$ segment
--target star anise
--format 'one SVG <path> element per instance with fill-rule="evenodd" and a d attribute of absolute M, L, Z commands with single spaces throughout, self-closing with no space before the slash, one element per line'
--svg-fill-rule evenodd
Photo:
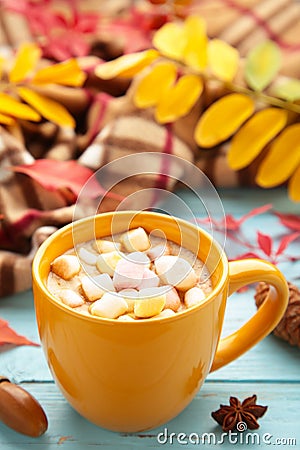
<path fill-rule="evenodd" d="M 225 432 L 235 429 L 239 431 L 244 431 L 241 426 L 237 425 L 241 422 L 244 422 L 247 426 L 247 428 L 251 430 L 259 428 L 259 424 L 256 420 L 264 415 L 268 407 L 255 404 L 258 396 L 254 395 L 247 398 L 241 403 L 236 397 L 230 397 L 230 405 L 220 405 L 220 409 L 211 413 L 212 417 L 220 424 Z"/>

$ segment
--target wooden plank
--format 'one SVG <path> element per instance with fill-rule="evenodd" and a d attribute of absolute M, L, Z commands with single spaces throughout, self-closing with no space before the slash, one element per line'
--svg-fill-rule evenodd
<path fill-rule="evenodd" d="M 211 412 L 219 408 L 220 403 L 227 403 L 230 395 L 243 399 L 255 392 L 258 396 L 258 402 L 269 407 L 264 417 L 260 419 L 261 427 L 256 431 L 255 444 L 248 447 L 266 449 L 274 446 L 276 439 L 296 439 L 296 444 L 284 445 L 284 448 L 299 448 L 300 439 L 299 418 L 299 406 L 300 396 L 299 383 L 230 383 L 206 382 L 191 404 L 176 418 L 167 424 L 150 431 L 135 434 L 115 433 L 104 430 L 90 423 L 76 413 L 61 396 L 54 384 L 24 384 L 23 387 L 33 394 L 41 403 L 45 410 L 49 421 L 49 428 L 45 435 L 35 439 L 21 435 L 0 424 L 0 448 L 5 450 L 28 449 L 42 450 L 49 449 L 69 449 L 76 450 L 100 448 L 105 449 L 149 449 L 158 448 L 181 449 L 185 445 L 175 440 L 179 433 L 185 433 L 187 437 L 180 437 L 188 442 L 188 438 L 195 439 L 195 433 L 201 437 L 205 433 L 213 433 L 210 439 L 222 440 L 222 430 L 210 417 Z M 235 435 L 223 437 L 222 449 L 227 450 L 233 448 Z M 214 446 L 212 442 L 208 445 L 206 436 L 206 444 L 196 445 L 192 443 L 186 444 L 184 448 L 210 448 Z M 168 442 L 163 444 L 158 442 L 158 433 L 164 433 L 166 427 L 168 435 Z M 239 435 L 239 440 L 245 444 L 248 431 Z M 159 435 L 160 442 L 165 440 L 164 435 Z M 171 438 L 170 433 L 175 433 L 176 437 Z M 263 442 L 263 439 L 268 440 L 268 444 Z M 244 444 L 235 444 L 239 446 Z"/>
<path fill-rule="evenodd" d="M 41 347 L 25 346 L 13 347 L 15 346 L 0 346 L 0 373 L 17 382 L 38 380 L 40 381 L 53 380 L 49 370 Z M 8 321 L 10 325 L 17 333 L 25 336 L 34 342 L 40 343 L 35 317 L 32 290 L 26 292 L 20 293 L 13 296 L 7 297 L 0 300 L 0 317 Z"/>

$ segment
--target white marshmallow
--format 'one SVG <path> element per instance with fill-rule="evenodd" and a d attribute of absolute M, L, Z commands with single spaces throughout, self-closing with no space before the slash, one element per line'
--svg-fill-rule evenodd
<path fill-rule="evenodd" d="M 156 316 L 153 317 L 153 319 L 160 318 L 171 317 L 177 314 L 171 309 L 164 309 L 163 311 Z"/>
<path fill-rule="evenodd" d="M 77 293 L 74 291 L 70 289 L 61 289 L 63 290 L 57 292 L 56 294 L 59 299 L 65 304 L 70 307 L 73 308 L 79 307 L 85 303 L 84 299 Z"/>
<path fill-rule="evenodd" d="M 119 316 L 117 320 L 121 321 L 130 322 L 135 321 L 135 319 L 134 318 L 127 314 L 124 315 L 120 316 Z"/>
<path fill-rule="evenodd" d="M 84 315 L 89 316 L 90 316 L 89 307 L 90 306 L 86 303 L 84 303 L 84 304 L 78 307 L 76 307 L 76 311 L 79 312 Z"/>
<path fill-rule="evenodd" d="M 105 318 L 114 319 L 118 318 L 119 316 L 124 315 L 127 311 L 128 307 L 126 302 L 123 298 L 116 294 L 109 293 L 105 293 L 101 299 L 94 302 L 90 307 L 90 313 L 93 315 Z"/>
<path fill-rule="evenodd" d="M 120 240 L 123 245 L 128 252 L 143 251 L 147 250 L 150 248 L 151 244 L 149 240 L 148 234 L 146 232 L 142 227 L 141 227 L 134 229 L 130 230 L 125 233 L 121 235 Z"/>
<path fill-rule="evenodd" d="M 54 273 L 59 276 L 65 280 L 69 280 L 79 273 L 81 266 L 77 256 L 73 255 L 61 255 L 56 258 L 51 264 L 51 268 Z"/>
<path fill-rule="evenodd" d="M 168 243 L 166 241 L 165 245 L 163 244 L 159 244 L 150 248 L 147 252 L 147 254 L 151 261 L 153 261 L 160 257 L 165 255 L 169 255 L 171 253 L 170 250 Z"/>
<path fill-rule="evenodd" d="M 123 255 L 120 253 L 116 251 L 112 251 L 112 252 L 103 253 L 98 256 L 96 264 L 98 270 L 102 273 L 106 273 L 111 276 L 113 276 L 117 265 L 120 260 L 122 259 Z"/>
<path fill-rule="evenodd" d="M 197 287 L 194 287 L 185 292 L 184 301 L 184 302 L 188 309 L 189 308 L 191 307 L 199 304 L 205 300 L 205 295 L 203 291 L 200 287 L 196 286 Z"/>
<path fill-rule="evenodd" d="M 98 256 L 87 250 L 83 247 L 81 247 L 78 252 L 79 257 L 81 260 L 87 264 L 91 265 L 95 265 L 97 261 L 97 258 Z"/>
<path fill-rule="evenodd" d="M 81 279 L 81 286 L 85 296 L 86 296 L 89 301 L 94 301 L 99 299 L 103 296 L 105 292 L 110 291 L 115 291 L 112 281 L 109 275 L 105 273 L 92 278 L 88 276 L 83 276 Z"/>
<path fill-rule="evenodd" d="M 134 252 L 127 254 L 127 256 L 126 256 L 129 261 L 135 262 L 142 265 L 143 267 L 148 268 L 150 267 L 151 262 L 147 255 L 145 253 L 141 252 Z"/>
<path fill-rule="evenodd" d="M 194 270 L 187 260 L 176 256 L 171 255 L 167 255 L 156 259 L 154 263 L 156 272 L 164 284 L 175 286 L 179 290 L 187 290 L 195 286 L 197 282 L 197 276 Z"/>

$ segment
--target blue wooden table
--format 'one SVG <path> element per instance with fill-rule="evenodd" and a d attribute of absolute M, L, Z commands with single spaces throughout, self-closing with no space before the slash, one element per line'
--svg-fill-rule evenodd
<path fill-rule="evenodd" d="M 218 444 L 225 450 L 233 447 L 272 448 L 276 447 L 293 448 L 300 448 L 300 366 L 299 362 L 300 350 L 292 347 L 271 334 L 246 354 L 231 364 L 210 375 L 201 390 L 188 408 L 176 418 L 159 429 L 131 435 L 114 433 L 98 428 L 81 417 L 69 406 L 56 387 L 46 364 L 41 347 L 17 347 L 1 346 L 0 351 L 0 373 L 20 384 L 37 398 L 44 408 L 49 420 L 49 430 L 41 437 L 36 439 L 23 436 L 0 424 L 0 449 L 11 450 L 33 448 L 37 450 L 58 449 L 114 449 L 193 448 L 210 448 Z M 269 406 L 267 413 L 260 421 L 260 429 L 250 438 L 247 432 L 222 438 L 222 430 L 211 418 L 210 413 L 218 408 L 220 403 L 227 403 L 230 394 L 242 399 L 255 393 L 258 397 L 258 403 Z M 276 211 L 299 213 L 300 206 L 290 203 L 284 190 L 267 191 L 241 190 L 223 190 L 219 191 L 226 213 L 239 217 L 253 208 L 271 202 Z M 14 329 L 34 341 L 39 342 L 31 291 L 17 295 L 0 300 L 0 317 L 7 320 Z M 229 299 L 223 331 L 224 335 L 237 328 L 255 312 L 254 290 L 250 288 L 247 292 L 236 294 Z M 256 230 L 278 234 L 287 232 L 270 212 L 250 219 L 243 226 L 244 234 L 254 239 Z M 300 262 L 283 263 L 280 267 L 288 279 L 300 284 Z M 179 194 L 196 215 L 197 206 L 192 195 L 181 190 Z M 299 240 L 291 245 L 291 252 L 300 253 Z M 232 243 L 227 241 L 227 251 L 230 252 Z M 204 439 L 204 433 L 210 433 L 202 444 L 200 438 Z M 165 432 L 166 427 L 169 437 L 166 443 Z M 200 441 L 197 443 L 196 433 Z"/>

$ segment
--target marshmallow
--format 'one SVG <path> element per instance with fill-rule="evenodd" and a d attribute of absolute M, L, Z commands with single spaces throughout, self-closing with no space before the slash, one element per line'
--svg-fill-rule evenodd
<path fill-rule="evenodd" d="M 142 279 L 140 284 L 138 287 L 139 290 L 146 288 L 150 288 L 159 286 L 160 281 L 158 276 L 151 270 L 149 268 L 145 268 L 143 275 L 143 279 Z"/>
<path fill-rule="evenodd" d="M 78 259 L 77 256 L 71 255 L 61 255 L 56 258 L 52 263 L 51 267 L 53 272 L 65 280 L 69 280 L 79 273 L 81 267 Z"/>
<path fill-rule="evenodd" d="M 100 253 L 106 253 L 114 251 L 120 251 L 121 249 L 121 244 L 117 242 L 105 240 L 103 239 L 99 239 L 95 241 L 94 240 L 93 245 L 94 249 Z"/>
<path fill-rule="evenodd" d="M 84 315 L 89 316 L 90 316 L 89 309 L 89 305 L 86 303 L 80 306 L 76 307 L 76 311 L 79 312 Z"/>
<path fill-rule="evenodd" d="M 196 305 L 200 304 L 204 299 L 205 301 L 205 295 L 203 291 L 200 287 L 197 286 L 190 289 L 186 292 L 185 291 L 184 302 L 188 309 L 189 308 Z"/>
<path fill-rule="evenodd" d="M 102 273 L 106 273 L 111 276 L 113 276 L 117 265 L 120 260 L 122 259 L 123 255 L 117 251 L 113 251 L 111 252 L 103 253 L 98 256 L 96 264 L 98 270 Z"/>
<path fill-rule="evenodd" d="M 149 238 L 145 230 L 141 227 L 138 228 L 130 230 L 125 233 L 121 235 L 120 240 L 123 245 L 128 252 L 140 251 L 144 251 L 149 249 L 151 244 L 149 240 Z"/>
<path fill-rule="evenodd" d="M 78 252 L 78 255 L 81 260 L 87 264 L 91 265 L 95 265 L 97 261 L 97 258 L 98 256 L 94 254 L 82 247 L 81 247 Z"/>
<path fill-rule="evenodd" d="M 107 273 L 105 273 L 92 278 L 88 276 L 83 276 L 81 279 L 81 286 L 84 294 L 86 298 L 90 301 L 94 301 L 99 299 L 103 296 L 105 292 L 110 291 L 115 291 L 112 281 L 110 277 Z"/>
<path fill-rule="evenodd" d="M 89 309 L 90 313 L 93 315 L 105 318 L 114 319 L 118 318 L 119 316 L 124 315 L 127 311 L 128 307 L 126 302 L 123 298 L 116 294 L 109 293 L 105 293 L 101 299 L 96 301 L 92 303 Z"/>
<path fill-rule="evenodd" d="M 169 255 L 171 253 L 170 250 L 168 243 L 166 242 L 164 246 L 164 244 L 160 244 L 152 247 L 147 251 L 147 254 L 151 261 L 153 261 L 160 257 L 165 255 Z"/>
<path fill-rule="evenodd" d="M 156 259 L 154 263 L 156 272 L 164 284 L 175 286 L 179 290 L 185 291 L 195 286 L 197 282 L 197 276 L 194 270 L 187 260 L 176 256 L 171 255 L 167 255 Z"/>
<path fill-rule="evenodd" d="M 127 259 L 130 261 L 135 262 L 142 265 L 146 268 L 150 268 L 151 262 L 147 255 L 145 253 L 141 252 L 134 252 L 127 254 Z"/>
<path fill-rule="evenodd" d="M 164 287 L 166 290 L 166 300 L 165 309 L 170 309 L 176 312 L 178 312 L 177 311 L 181 304 L 181 301 L 177 291 L 174 287 L 168 286 L 164 286 Z"/>
<path fill-rule="evenodd" d="M 124 298 L 127 303 L 128 307 L 128 312 L 133 312 L 134 310 L 134 304 L 136 299 L 138 298 L 139 294 L 135 289 L 124 289 L 118 292 L 118 294 L 122 297 Z"/>
<path fill-rule="evenodd" d="M 154 317 L 153 318 L 153 319 L 160 318 L 171 317 L 177 314 L 171 309 L 164 309 L 163 311 Z"/>
<path fill-rule="evenodd" d="M 77 293 L 74 291 L 70 289 L 61 289 L 63 290 L 57 292 L 56 294 L 59 299 L 66 305 L 72 308 L 75 308 L 80 306 L 84 304 L 85 302 L 83 298 Z"/>
<path fill-rule="evenodd" d="M 120 316 L 119 316 L 117 320 L 121 321 L 130 322 L 135 321 L 135 319 L 131 316 L 127 314 L 124 315 Z"/>
<path fill-rule="evenodd" d="M 152 288 L 148 289 L 144 288 L 139 293 L 139 298 L 135 301 L 134 306 L 134 313 L 137 317 L 142 318 L 147 318 L 155 316 L 159 314 L 163 309 L 165 305 L 166 299 L 166 294 L 161 292 L 161 288 Z"/>
<path fill-rule="evenodd" d="M 142 264 L 136 263 L 124 258 L 117 263 L 113 277 L 113 283 L 117 291 L 124 289 L 136 288 L 140 285 L 142 281 L 145 268 Z"/>

